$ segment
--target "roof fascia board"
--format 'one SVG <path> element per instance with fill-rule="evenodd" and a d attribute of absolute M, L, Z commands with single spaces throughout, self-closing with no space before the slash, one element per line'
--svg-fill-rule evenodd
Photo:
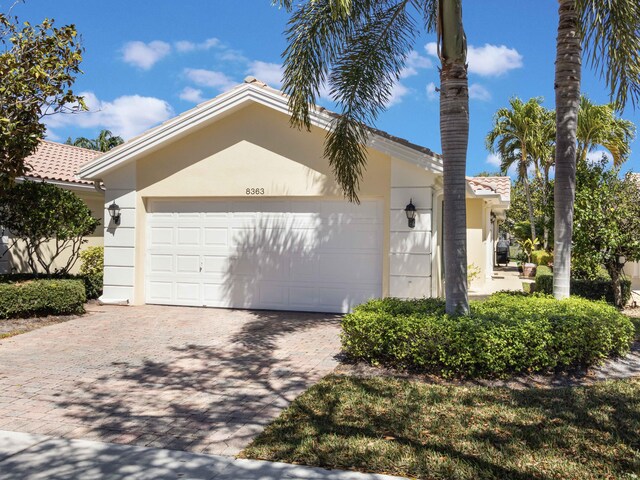
<path fill-rule="evenodd" d="M 71 190 L 86 191 L 94 191 L 99 194 L 95 189 L 94 185 L 83 184 L 79 183 L 48 179 L 37 177 L 25 176 L 27 177 L 21 177 L 15 178 L 16 182 L 22 182 L 27 181 L 48 183 L 67 189 Z"/>

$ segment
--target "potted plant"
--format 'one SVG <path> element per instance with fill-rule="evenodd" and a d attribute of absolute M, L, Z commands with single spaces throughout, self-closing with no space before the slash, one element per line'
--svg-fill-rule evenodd
<path fill-rule="evenodd" d="M 526 258 L 526 263 L 523 264 L 522 269 L 523 276 L 528 277 L 534 277 L 536 272 L 536 264 L 531 262 L 531 257 L 532 253 L 537 247 L 539 243 L 538 237 L 534 239 L 527 239 L 518 243 L 520 243 L 521 250 L 524 254 Z"/>

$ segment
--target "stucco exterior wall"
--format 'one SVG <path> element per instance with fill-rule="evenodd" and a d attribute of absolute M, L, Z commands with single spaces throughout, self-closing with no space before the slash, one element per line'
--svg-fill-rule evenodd
<path fill-rule="evenodd" d="M 90 246 L 99 246 L 103 245 L 103 211 L 104 195 L 94 190 L 73 190 L 87 205 L 91 209 L 91 214 L 101 222 L 94 233 L 86 238 L 87 242 L 81 247 L 84 249 Z M 0 258 L 0 273 L 30 273 L 30 269 L 27 264 L 27 257 L 23 242 L 19 242 Z M 67 263 L 69 256 L 68 252 L 63 252 L 56 260 L 53 264 L 53 269 L 61 267 Z M 9 234 L 0 239 L 0 256 L 6 251 L 6 245 L 13 244 Z M 53 242 L 43 245 L 44 251 L 52 254 L 55 248 Z M 72 268 L 71 273 L 78 273 L 80 266 L 79 259 Z M 42 267 L 38 269 L 42 272 Z"/>
<path fill-rule="evenodd" d="M 632 283 L 632 288 L 636 289 L 640 289 L 640 262 L 629 262 L 625 265 L 624 270 L 625 274 L 629 277 Z"/>
<path fill-rule="evenodd" d="M 487 271 L 487 248 L 485 240 L 487 235 L 485 218 L 487 214 L 485 207 L 485 201 L 482 199 L 467 199 L 466 203 L 467 211 L 467 256 L 468 266 L 474 265 L 481 270 L 479 277 L 475 279 L 473 283 L 482 283 L 486 277 Z"/>

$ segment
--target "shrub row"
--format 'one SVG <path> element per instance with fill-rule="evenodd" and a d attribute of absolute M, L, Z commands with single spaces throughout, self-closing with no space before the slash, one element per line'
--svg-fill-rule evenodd
<path fill-rule="evenodd" d="M 470 316 L 451 317 L 444 313 L 444 303 L 439 300 L 402 301 L 394 298 L 370 301 L 358 307 L 343 318 L 341 339 L 343 350 L 349 357 L 387 366 L 435 372 L 444 376 L 483 377 L 503 377 L 510 374 L 568 369 L 580 365 L 591 365 L 610 355 L 619 355 L 627 352 L 634 335 L 634 329 L 629 319 L 607 304 L 576 298 L 559 301 L 545 295 L 533 295 L 498 293 L 483 302 L 472 302 Z"/>
<path fill-rule="evenodd" d="M 52 315 L 77 314 L 85 312 L 83 306 L 86 301 L 85 287 L 82 281 L 77 279 L 46 279 L 44 280 L 30 280 L 19 283 L 0 283 L 0 319 Z"/>
<path fill-rule="evenodd" d="M 594 280 L 580 279 L 571 279 L 571 294 L 588 299 L 595 300 L 604 300 L 609 303 L 614 304 L 614 295 L 611 280 L 607 275 Z M 545 294 L 553 294 L 553 272 L 549 267 L 543 266 L 538 266 L 535 279 L 536 291 Z M 621 283 L 622 296 L 623 304 L 627 304 L 631 296 L 631 281 L 625 278 Z"/>
<path fill-rule="evenodd" d="M 544 250 L 536 250 L 531 253 L 531 258 L 532 262 L 538 266 L 542 265 L 546 266 L 553 262 L 553 254 L 549 253 Z"/>
<path fill-rule="evenodd" d="M 103 289 L 103 272 L 98 272 L 96 273 L 81 274 L 75 275 L 71 274 L 63 275 L 43 275 L 45 274 L 35 275 L 30 273 L 12 274 L 4 274 L 0 275 L 0 284 L 22 282 L 33 280 L 78 280 L 82 281 L 85 287 L 85 292 L 87 300 L 96 299 L 102 295 Z"/>

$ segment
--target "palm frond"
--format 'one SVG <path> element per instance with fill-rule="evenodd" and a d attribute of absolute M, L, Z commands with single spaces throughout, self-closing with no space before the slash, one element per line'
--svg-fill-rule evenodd
<path fill-rule="evenodd" d="M 304 4 L 293 16 L 288 32 L 289 46 L 285 52 L 284 91 L 290 95 L 289 101 L 294 126 L 310 128 L 310 104 L 314 103 L 322 87 L 328 82 L 332 96 L 341 108 L 341 114 L 334 121 L 325 144 L 325 154 L 346 197 L 351 201 L 358 202 L 357 192 L 366 164 L 366 143 L 368 135 L 368 126 L 372 126 L 380 113 L 390 101 L 394 87 L 404 66 L 417 32 L 408 6 L 412 1 L 366 0 L 353 3 L 349 17 L 335 18 L 332 12 L 333 0 L 318 0 Z"/>
<path fill-rule="evenodd" d="M 617 108 L 623 108 L 629 98 L 634 106 L 640 98 L 640 3 L 636 0 L 577 0 L 576 5 L 581 16 L 583 43 L 588 59 L 592 65 L 605 80 L 610 90 L 610 95 Z"/>

